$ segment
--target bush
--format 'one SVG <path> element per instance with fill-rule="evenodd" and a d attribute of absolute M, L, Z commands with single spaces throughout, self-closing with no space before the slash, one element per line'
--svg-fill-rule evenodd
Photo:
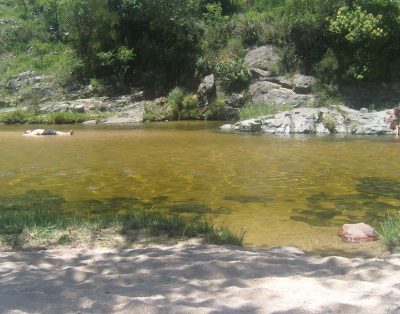
<path fill-rule="evenodd" d="M 228 59 L 217 61 L 214 65 L 214 70 L 218 80 L 220 81 L 223 88 L 228 91 L 241 90 L 247 87 L 249 83 L 251 78 L 251 74 L 249 69 L 245 63 L 243 59 L 234 59 L 236 60 Z"/>
<path fill-rule="evenodd" d="M 182 101 L 181 119 L 186 120 L 193 120 L 198 119 L 199 99 L 198 101 L 197 95 L 193 94 L 187 94 Z"/>
<path fill-rule="evenodd" d="M 380 227 L 378 231 L 378 236 L 381 242 L 391 251 L 399 247 L 400 247 L 400 211 L 395 215 L 387 215 L 381 222 Z"/>
<path fill-rule="evenodd" d="M 224 99 L 218 98 L 214 100 L 213 100 L 211 104 L 209 106 L 205 114 L 206 121 L 207 120 L 225 120 L 227 117 L 226 107 Z"/>
<path fill-rule="evenodd" d="M 5 124 L 23 124 L 27 122 L 28 121 L 28 117 L 27 113 L 21 110 L 17 110 L 15 111 L 9 112 L 1 114 L 0 115 L 0 122 L 4 123 Z"/>
<path fill-rule="evenodd" d="M 45 119 L 47 124 L 70 124 L 81 123 L 87 120 L 88 120 L 88 115 L 83 113 L 62 112 L 55 112 L 57 113 L 52 113 L 47 115 Z"/>
<path fill-rule="evenodd" d="M 170 92 L 167 97 L 167 102 L 168 108 L 172 118 L 175 119 L 180 119 L 180 113 L 182 109 L 182 103 L 185 96 L 185 92 L 182 88 L 178 87 L 177 87 L 170 91 Z"/>

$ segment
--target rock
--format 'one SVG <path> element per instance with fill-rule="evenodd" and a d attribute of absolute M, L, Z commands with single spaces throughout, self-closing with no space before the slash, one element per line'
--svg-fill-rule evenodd
<path fill-rule="evenodd" d="M 85 121 L 81 124 L 88 125 L 92 125 L 97 124 L 97 120 L 87 120 L 89 121 Z"/>
<path fill-rule="evenodd" d="M 216 97 L 216 90 L 215 79 L 213 74 L 212 74 L 203 78 L 197 90 L 198 99 L 204 104 L 207 105 L 210 101 Z"/>
<path fill-rule="evenodd" d="M 311 92 L 312 90 L 312 86 L 315 84 L 316 80 L 313 76 L 308 76 L 299 74 L 295 74 L 292 78 L 293 86 L 293 91 L 296 93 L 303 94 L 307 94 Z"/>
<path fill-rule="evenodd" d="M 11 92 L 15 92 L 22 88 L 22 87 L 33 83 L 37 83 L 41 81 L 45 78 L 42 74 L 42 76 L 36 74 L 36 72 L 32 71 L 28 71 L 26 72 L 20 73 L 11 78 L 6 82 L 5 87 Z"/>
<path fill-rule="evenodd" d="M 219 128 L 221 131 L 233 131 L 234 129 L 234 125 L 230 124 L 226 124 L 222 126 Z"/>
<path fill-rule="evenodd" d="M 277 114 L 257 117 L 261 124 L 261 132 L 274 134 L 285 133 L 319 133 L 366 134 L 373 135 L 388 134 L 392 134 L 392 131 L 384 121 L 388 115 L 387 111 L 364 114 L 357 110 L 351 109 L 344 106 L 337 106 L 330 108 L 313 108 L 301 107 L 293 110 L 281 112 Z M 251 130 L 248 124 L 253 120 L 238 121 L 235 125 L 238 130 L 242 130 L 247 132 Z M 260 132 L 260 130 L 256 128 L 256 132 Z M 306 97 L 311 95 L 302 95 Z"/>
<path fill-rule="evenodd" d="M 281 86 L 277 84 L 272 82 L 266 81 L 258 81 L 256 82 L 251 84 L 249 88 L 249 92 L 254 105 L 261 105 L 266 103 L 267 99 L 266 95 L 271 91 L 280 87 Z"/>
<path fill-rule="evenodd" d="M 261 70 L 266 71 L 276 72 L 279 66 L 281 59 L 275 47 L 271 45 L 265 45 L 251 50 L 246 53 L 245 58 L 245 62 L 249 65 L 250 69 L 257 69 Z"/>
<path fill-rule="evenodd" d="M 362 108 L 361 107 L 360 112 L 364 114 L 368 113 L 368 109 L 366 108 Z"/>
<path fill-rule="evenodd" d="M 338 233 L 344 242 L 351 243 L 358 243 L 375 241 L 377 239 L 377 235 L 373 227 L 364 223 L 358 223 L 356 224 L 344 224 L 341 229 L 339 229 Z"/>
<path fill-rule="evenodd" d="M 245 103 L 245 97 L 243 94 L 237 93 L 233 93 L 225 97 L 225 103 L 229 106 L 235 109 L 237 109 L 243 107 Z"/>
<path fill-rule="evenodd" d="M 239 131 L 246 132 L 258 132 L 262 131 L 262 124 L 261 120 L 257 119 L 250 119 L 248 120 L 242 121 L 238 124 L 235 124 L 235 129 L 238 129 Z"/>
<path fill-rule="evenodd" d="M 266 78 L 271 76 L 274 74 L 270 71 L 267 71 L 255 68 L 253 68 L 250 70 L 253 78 L 258 79 Z"/>

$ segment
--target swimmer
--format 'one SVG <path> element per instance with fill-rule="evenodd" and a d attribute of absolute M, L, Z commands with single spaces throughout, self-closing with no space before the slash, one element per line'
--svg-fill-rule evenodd
<path fill-rule="evenodd" d="M 31 130 L 28 130 L 24 131 L 23 135 L 26 136 L 41 136 L 52 135 L 67 136 L 71 136 L 74 134 L 74 130 L 70 130 L 69 132 L 65 132 L 53 130 L 43 129 L 35 129 Z"/>

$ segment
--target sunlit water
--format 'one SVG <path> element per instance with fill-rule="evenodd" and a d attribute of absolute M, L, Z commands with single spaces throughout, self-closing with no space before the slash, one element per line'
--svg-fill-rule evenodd
<path fill-rule="evenodd" d="M 229 224 L 237 230 L 246 229 L 245 245 L 267 247 L 288 245 L 323 254 L 354 252 L 360 251 L 365 254 L 379 254 L 380 248 L 378 244 L 351 245 L 342 243 L 336 234 L 338 227 L 345 223 L 366 222 L 378 227 L 380 217 L 389 212 L 395 212 L 400 206 L 400 173 L 399 169 L 400 141 L 394 137 L 288 136 L 224 134 L 218 131 L 217 123 L 167 123 L 120 127 L 95 126 L 89 127 L 80 126 L 73 137 L 48 136 L 35 138 L 20 136 L 24 126 L 0 126 L 0 210 L 15 208 L 29 209 L 37 207 L 63 211 L 85 211 L 99 215 L 111 212 L 121 212 L 133 206 L 163 208 L 179 213 L 211 215 L 215 221 Z"/>

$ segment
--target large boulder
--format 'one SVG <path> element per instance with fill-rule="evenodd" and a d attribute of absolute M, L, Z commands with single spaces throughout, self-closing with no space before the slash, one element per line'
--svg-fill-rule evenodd
<path fill-rule="evenodd" d="M 281 87 L 277 84 L 272 82 L 266 81 L 257 81 L 253 83 L 252 83 L 249 88 L 249 92 L 253 102 L 253 104 L 257 105 L 261 105 L 266 103 L 268 100 L 266 96 L 268 93 L 275 89 L 279 89 Z"/>
<path fill-rule="evenodd" d="M 285 105 L 290 105 L 296 107 L 307 106 L 311 106 L 315 102 L 315 98 L 313 95 L 305 94 L 296 94 L 292 89 L 285 88 L 278 84 L 273 82 L 267 81 L 257 81 L 250 85 L 249 92 L 254 105 L 263 105 L 267 104 L 275 108 L 279 108 Z"/>
<path fill-rule="evenodd" d="M 251 70 L 257 69 L 264 71 L 270 71 L 269 73 L 265 72 L 257 72 L 260 73 L 264 73 L 264 76 L 268 76 L 269 74 L 274 73 L 279 69 L 281 59 L 277 51 L 276 47 L 269 45 L 265 45 L 267 46 L 262 46 L 252 50 L 248 51 L 245 57 L 245 61 L 249 66 Z"/>
<path fill-rule="evenodd" d="M 340 230 L 339 228 L 338 234 L 342 239 L 344 242 L 351 243 L 358 243 L 375 241 L 377 239 L 377 235 L 373 227 L 364 223 L 359 223 L 355 224 L 344 224 Z"/>

